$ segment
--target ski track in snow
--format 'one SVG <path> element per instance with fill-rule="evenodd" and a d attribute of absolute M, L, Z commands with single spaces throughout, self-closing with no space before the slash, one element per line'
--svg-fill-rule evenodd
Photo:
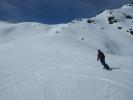
<path fill-rule="evenodd" d="M 53 73 L 49 73 L 45 72 L 40 74 L 38 72 L 38 74 L 31 72 L 22 73 L 24 72 L 21 73 L 11 73 L 4 76 L 2 77 L 5 78 L 14 77 L 15 75 L 28 74 L 37 76 L 42 80 L 41 76 L 42 78 L 43 76 L 43 74 L 48 74 L 55 76 L 59 76 L 72 77 L 78 77 L 90 79 L 88 78 L 93 79 L 94 79 L 106 82 L 107 83 L 122 87 L 122 88 L 126 88 L 132 91 L 133 91 L 133 87 L 132 89 L 133 85 L 132 87 L 130 87 L 125 84 L 119 83 L 119 79 L 120 80 L 124 80 L 117 77 L 116 78 L 112 77 L 111 79 L 102 77 L 95 76 L 94 74 L 92 77 L 90 73 L 90 75 L 80 74 L 74 74 L 76 73 L 71 74 L 67 74 Z M 118 82 L 116 81 L 110 80 L 112 79 L 117 79 L 118 81 Z M 125 82 L 132 83 L 132 81 L 131 81 L 127 81 Z M 47 76 L 49 75 L 45 75 Z"/>

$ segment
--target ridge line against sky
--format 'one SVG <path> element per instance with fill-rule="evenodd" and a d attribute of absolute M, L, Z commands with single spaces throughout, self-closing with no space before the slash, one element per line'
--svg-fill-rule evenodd
<path fill-rule="evenodd" d="M 102 11 L 106 9 L 113 9 L 118 8 L 121 6 L 132 2 L 132 0 L 0 0 L 0 20 L 4 21 L 15 22 L 23 22 L 28 21 L 39 22 L 49 24 L 66 23 L 71 21 L 77 18 L 87 18 L 95 16 L 97 14 Z"/>

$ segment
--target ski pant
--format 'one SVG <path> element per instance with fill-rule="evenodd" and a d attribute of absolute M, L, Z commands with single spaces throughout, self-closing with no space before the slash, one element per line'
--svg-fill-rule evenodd
<path fill-rule="evenodd" d="M 105 69 L 110 69 L 110 67 L 106 64 L 105 59 L 100 59 L 101 64 L 103 65 Z"/>

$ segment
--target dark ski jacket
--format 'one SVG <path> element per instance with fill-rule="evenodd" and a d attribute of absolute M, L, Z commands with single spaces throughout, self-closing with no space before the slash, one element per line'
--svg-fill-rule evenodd
<path fill-rule="evenodd" d="M 97 61 L 100 59 L 101 60 L 105 59 L 105 56 L 103 52 L 99 51 L 97 55 Z"/>

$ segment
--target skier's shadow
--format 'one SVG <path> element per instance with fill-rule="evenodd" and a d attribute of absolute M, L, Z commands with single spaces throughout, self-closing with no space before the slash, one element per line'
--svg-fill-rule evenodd
<path fill-rule="evenodd" d="M 107 71 L 111 71 L 119 69 L 121 67 L 110 67 L 109 69 L 103 68 L 104 69 L 109 70 Z"/>
<path fill-rule="evenodd" d="M 119 69 L 121 68 L 119 67 L 111 67 L 110 69 L 112 70 Z"/>

